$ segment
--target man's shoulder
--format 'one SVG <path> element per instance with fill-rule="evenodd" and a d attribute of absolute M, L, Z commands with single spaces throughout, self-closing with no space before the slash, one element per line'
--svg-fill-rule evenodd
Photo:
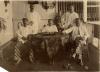
<path fill-rule="evenodd" d="M 78 14 L 78 13 L 74 11 L 73 14 Z"/>
<path fill-rule="evenodd" d="M 44 25 L 44 28 L 48 28 L 49 27 L 48 23 L 47 25 Z"/>
<path fill-rule="evenodd" d="M 85 26 L 87 25 L 83 24 L 80 26 L 84 29 L 87 27 Z"/>
<path fill-rule="evenodd" d="M 70 12 L 67 12 L 62 15 L 65 16 L 65 15 L 68 16 L 70 15 Z"/>
<path fill-rule="evenodd" d="M 56 25 L 52 25 L 52 27 L 56 27 Z"/>
<path fill-rule="evenodd" d="M 65 14 L 70 14 L 70 12 L 66 12 Z"/>
<path fill-rule="evenodd" d="M 27 27 L 21 26 L 20 26 L 19 30 L 25 30 L 26 28 Z"/>
<path fill-rule="evenodd" d="M 77 17 L 78 19 L 79 17 L 79 16 L 77 12 L 73 12 L 73 15 Z"/>
<path fill-rule="evenodd" d="M 39 12 L 38 11 L 34 11 L 34 14 L 38 14 L 39 16 Z"/>
<path fill-rule="evenodd" d="M 76 28 L 79 28 L 75 25 L 70 28 L 72 28 L 76 30 Z"/>
<path fill-rule="evenodd" d="M 55 25 L 50 25 L 52 26 L 47 25 L 44 27 L 49 28 L 49 27 L 52 28 L 50 27 L 54 28 L 57 26 Z"/>
<path fill-rule="evenodd" d="M 32 12 L 28 12 L 27 14 L 29 15 L 30 14 L 35 14 L 33 15 L 38 14 L 40 14 L 36 11 Z"/>

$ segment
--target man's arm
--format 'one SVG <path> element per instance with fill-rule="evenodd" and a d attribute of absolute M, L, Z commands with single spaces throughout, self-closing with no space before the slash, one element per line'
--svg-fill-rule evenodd
<path fill-rule="evenodd" d="M 67 29 L 62 32 L 67 34 L 72 32 L 74 27 L 71 27 Z"/>
<path fill-rule="evenodd" d="M 45 24 L 42 30 L 42 32 L 47 32 L 47 29 Z"/>
<path fill-rule="evenodd" d="M 19 30 L 16 32 L 18 37 L 21 38 L 23 37 L 20 30 Z"/>
<path fill-rule="evenodd" d="M 87 30 L 85 26 L 84 27 L 84 37 L 86 41 L 87 39 L 88 37 L 89 39 L 89 35 Z"/>
<path fill-rule="evenodd" d="M 54 28 L 54 32 L 58 32 L 58 30 L 56 26 L 55 24 L 53 30 Z"/>
<path fill-rule="evenodd" d="M 22 34 L 20 30 L 19 30 L 15 33 L 17 33 L 19 41 L 22 41 L 20 42 L 24 43 L 26 39 Z"/>

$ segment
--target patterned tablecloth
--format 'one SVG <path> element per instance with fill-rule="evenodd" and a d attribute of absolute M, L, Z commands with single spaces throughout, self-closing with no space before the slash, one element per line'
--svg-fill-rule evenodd
<path fill-rule="evenodd" d="M 64 44 L 68 41 L 69 37 L 69 35 L 67 35 L 59 33 L 39 33 L 41 34 L 37 34 L 33 36 L 31 34 L 29 39 L 32 43 L 33 47 L 33 51 L 37 52 L 36 53 L 36 55 L 38 51 L 40 54 L 40 51 L 44 51 L 48 53 L 46 54 L 50 57 L 51 57 L 57 53 L 60 48 L 64 48 Z"/>

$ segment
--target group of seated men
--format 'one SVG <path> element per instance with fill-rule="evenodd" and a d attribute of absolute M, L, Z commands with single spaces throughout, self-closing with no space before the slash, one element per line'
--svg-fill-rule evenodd
<path fill-rule="evenodd" d="M 78 57 L 80 60 L 80 64 L 83 65 L 82 58 L 82 48 L 81 50 L 82 45 L 86 45 L 86 41 L 89 36 L 83 21 L 79 18 L 75 18 L 72 25 L 69 25 L 69 27 L 64 29 L 62 25 L 61 27 L 62 31 L 61 29 L 62 34 L 70 34 L 71 32 L 71 36 L 72 42 L 71 44 L 78 45 L 73 47 L 77 47 L 74 49 L 76 49 L 72 56 L 74 58 L 77 56 L 75 55 L 79 55 L 79 57 Z M 31 21 L 30 23 L 29 20 L 27 18 L 23 18 L 22 20 L 23 22 L 21 26 L 20 26 L 18 31 L 17 32 L 18 38 L 18 42 L 16 46 L 18 46 L 20 49 L 20 45 L 23 45 L 27 40 L 27 36 L 30 34 L 34 34 L 34 30 L 33 29 Z M 57 27 L 55 23 L 54 25 L 54 21 L 52 19 L 48 19 L 48 24 L 46 25 L 44 25 L 43 30 L 42 28 L 41 33 L 45 32 L 50 33 L 55 32 L 59 32 L 58 28 Z M 18 54 L 19 53 L 15 52 L 16 57 L 14 57 L 18 59 L 18 61 L 19 63 L 21 59 L 19 58 L 18 58 L 21 54 L 20 55 L 21 51 L 19 50 L 20 53 Z M 15 50 L 18 51 L 18 50 L 19 49 Z"/>

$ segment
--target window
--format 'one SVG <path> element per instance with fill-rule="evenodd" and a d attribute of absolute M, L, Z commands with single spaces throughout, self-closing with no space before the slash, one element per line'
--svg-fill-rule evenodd
<path fill-rule="evenodd" d="M 87 4 L 87 21 L 99 21 L 99 14 L 100 2 L 88 1 Z"/>
<path fill-rule="evenodd" d="M 58 2 L 58 14 L 61 10 L 62 13 L 66 13 L 64 12 L 68 11 L 69 5 L 71 4 L 75 6 L 75 13 L 76 11 L 79 15 L 81 19 L 83 16 L 83 2 L 81 1 L 78 2 L 77 0 L 77 2 L 73 1 L 64 1 L 66 2 L 62 1 L 60 2 Z"/>

